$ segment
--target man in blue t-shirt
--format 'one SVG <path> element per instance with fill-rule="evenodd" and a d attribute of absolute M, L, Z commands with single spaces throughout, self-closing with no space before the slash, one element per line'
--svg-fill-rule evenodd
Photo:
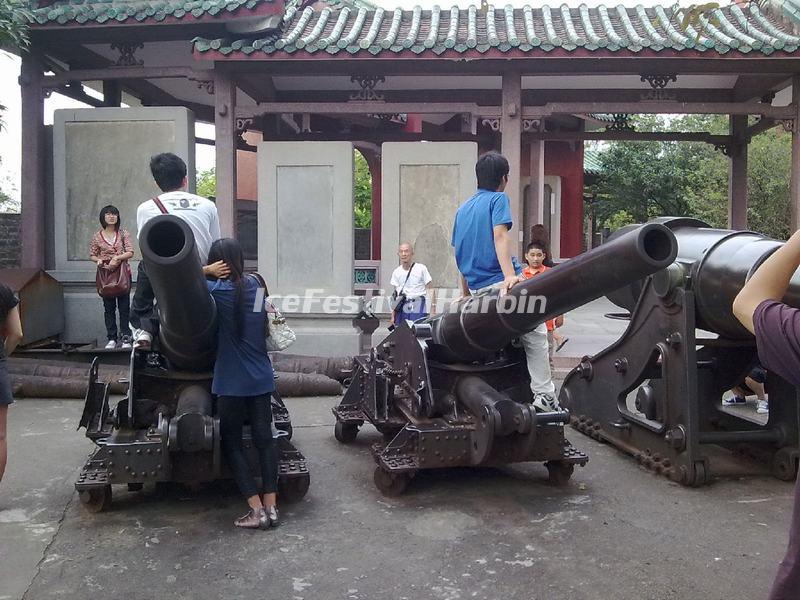
<path fill-rule="evenodd" d="M 475 166 L 478 186 L 476 193 L 459 207 L 455 217 L 452 238 L 456 261 L 461 277 L 461 289 L 464 296 L 499 289 L 501 296 L 518 282 L 521 267 L 512 255 L 513 241 L 510 231 L 513 225 L 509 199 L 504 190 L 508 181 L 509 165 L 507 159 L 497 152 L 489 152 L 479 158 Z M 541 411 L 559 410 L 549 364 L 549 354 L 546 325 L 542 322 L 536 329 L 520 337 L 520 341 L 525 349 L 534 400 L 534 407 Z"/>

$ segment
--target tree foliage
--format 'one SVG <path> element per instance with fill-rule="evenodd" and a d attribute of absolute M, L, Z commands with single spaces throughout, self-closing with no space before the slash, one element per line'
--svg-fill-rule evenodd
<path fill-rule="evenodd" d="M 25 49 L 29 46 L 28 29 L 28 25 L 33 19 L 27 0 L 2 0 L 0 3 L 0 48 L 15 49 Z"/>
<path fill-rule="evenodd" d="M 613 228 L 659 216 L 692 216 L 708 222 L 715 227 L 727 227 L 729 158 L 708 144 L 699 142 L 617 142 L 607 144 L 601 155 L 604 173 L 594 190 L 598 199 L 594 209 L 599 227 Z M 781 239 L 788 238 L 790 223 L 789 182 L 790 178 L 791 136 L 779 128 L 773 128 L 751 140 L 748 149 L 748 228 Z M 671 119 L 651 116 L 633 117 L 637 131 L 677 131 L 727 134 L 728 126 L 727 117 L 710 115 L 687 115 Z"/>
<path fill-rule="evenodd" d="M 215 169 L 211 168 L 200 172 L 196 176 L 196 194 L 203 197 L 216 197 L 216 182 Z"/>
<path fill-rule="evenodd" d="M 369 168 L 367 162 L 359 151 L 354 150 L 354 161 L 355 165 L 354 178 L 354 226 L 357 228 L 371 228 L 372 204 L 372 180 Z"/>

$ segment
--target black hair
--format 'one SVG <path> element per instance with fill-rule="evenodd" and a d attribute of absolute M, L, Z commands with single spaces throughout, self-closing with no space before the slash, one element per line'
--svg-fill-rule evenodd
<path fill-rule="evenodd" d="M 246 300 L 244 292 L 244 262 L 241 244 L 235 238 L 222 238 L 213 242 L 208 255 L 208 265 L 221 260 L 229 267 L 230 271 L 228 278 L 235 286 L 234 307 L 234 330 L 237 337 L 241 339 L 244 329 L 244 318 L 246 310 Z"/>
<path fill-rule="evenodd" d="M 117 221 L 115 225 L 115 230 L 118 231 L 121 224 L 121 220 L 119 210 L 115 206 L 111 205 L 106 205 L 100 210 L 99 219 L 102 228 L 105 228 L 107 225 L 105 218 L 105 214 L 112 214 L 117 217 Z"/>
<path fill-rule="evenodd" d="M 187 168 L 185 162 L 179 157 L 172 153 L 163 153 L 151 157 L 150 164 L 151 173 L 158 187 L 164 192 L 168 192 L 177 190 L 181 188 L 187 175 Z"/>
<path fill-rule="evenodd" d="M 509 164 L 506 158 L 501 154 L 495 151 L 492 151 L 485 154 L 478 159 L 475 168 L 477 179 L 478 188 L 495 191 L 501 186 L 504 177 L 508 175 L 509 171 Z"/>
<path fill-rule="evenodd" d="M 525 252 L 527 254 L 530 250 L 534 249 L 538 249 L 542 251 L 546 256 L 548 253 L 545 244 L 538 240 L 534 240 L 527 244 Z"/>

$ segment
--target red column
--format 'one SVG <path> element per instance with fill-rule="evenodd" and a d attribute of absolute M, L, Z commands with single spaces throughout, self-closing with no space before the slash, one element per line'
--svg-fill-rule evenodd
<path fill-rule="evenodd" d="M 371 260 L 381 260 L 381 234 L 382 212 L 381 192 L 382 188 L 381 183 L 381 158 L 378 153 L 365 149 L 359 149 L 366 161 L 369 168 L 372 182 L 372 191 L 371 195 L 372 205 L 371 232 Z"/>

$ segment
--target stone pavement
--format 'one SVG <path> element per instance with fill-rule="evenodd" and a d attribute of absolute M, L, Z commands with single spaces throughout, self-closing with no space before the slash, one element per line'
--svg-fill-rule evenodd
<path fill-rule="evenodd" d="M 91 445 L 76 428 L 83 402 L 22 400 L 10 408 L 10 464 L 0 488 L 0 600 L 98 597 L 138 599 L 378 600 L 388 599 L 491 600 L 754 600 L 765 596 L 786 545 L 793 486 L 764 476 L 718 481 L 702 489 L 686 489 L 647 472 L 626 455 L 568 429 L 570 440 L 591 458 L 563 489 L 548 485 L 546 468 L 535 463 L 497 469 L 453 470 L 420 473 L 402 498 L 385 499 L 372 484 L 373 463 L 368 446 L 382 438 L 366 425 L 353 446 L 345 447 L 334 441 L 331 408 L 337 398 L 288 398 L 295 429 L 295 442 L 308 458 L 312 485 L 304 501 L 282 507 L 283 526 L 271 532 L 238 531 L 231 524 L 246 508 L 231 483 L 220 483 L 195 494 L 178 487 L 157 494 L 153 487 L 134 494 L 117 487 L 111 511 L 95 515 L 86 512 L 73 491 L 73 482 Z M 569 314 L 564 332 L 570 339 L 558 361 L 562 369 L 607 346 L 623 331 L 627 323 L 602 319 L 602 313 L 618 311 L 604 299 Z"/>
<path fill-rule="evenodd" d="M 112 510 L 96 515 L 84 511 L 71 486 L 90 444 L 75 429 L 82 402 L 21 400 L 10 409 L 10 458 L 7 478 L 0 487 L 0 600 L 96 597 L 138 599 L 378 599 L 641 600 L 705 599 L 748 600 L 764 597 L 785 546 L 792 496 L 792 485 L 768 478 L 717 481 L 704 489 L 685 489 L 645 471 L 627 456 L 569 430 L 569 438 L 591 458 L 564 488 L 549 486 L 545 468 L 537 463 L 497 469 L 439 471 L 418 475 L 402 498 L 384 499 L 371 482 L 374 465 L 367 447 L 381 437 L 367 425 L 352 448 L 340 445 L 333 438 L 332 398 L 288 398 L 295 426 L 295 441 L 309 459 L 313 484 L 302 502 L 283 507 L 283 526 L 268 532 L 234 530 L 232 520 L 244 512 L 244 503 L 230 484 L 218 484 L 196 494 L 178 488 L 159 495 L 152 487 L 133 494 L 116 487 Z"/>

